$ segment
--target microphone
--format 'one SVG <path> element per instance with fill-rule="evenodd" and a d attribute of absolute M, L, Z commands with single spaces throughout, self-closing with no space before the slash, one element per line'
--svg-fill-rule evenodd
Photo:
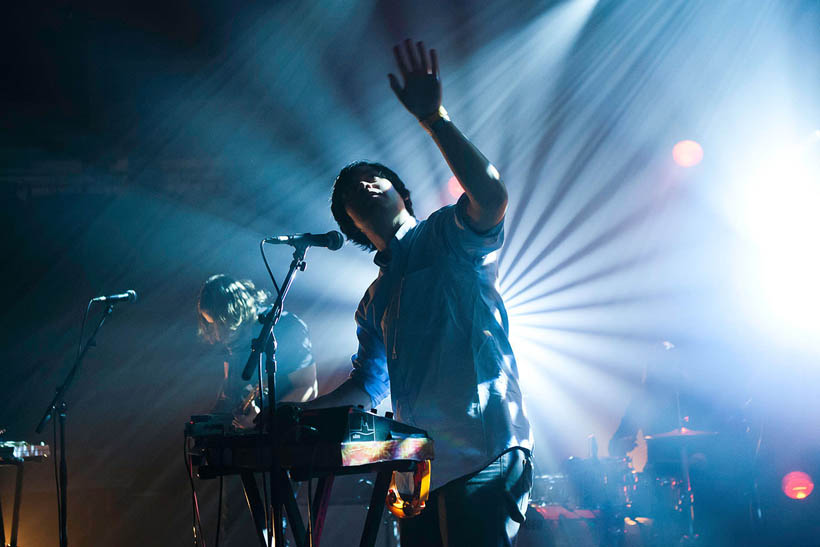
<path fill-rule="evenodd" d="M 136 291 L 132 290 L 128 290 L 124 293 L 111 295 L 109 296 L 101 296 L 93 298 L 90 302 L 107 302 L 111 303 L 124 302 L 135 302 L 137 299 L 137 295 Z"/>
<path fill-rule="evenodd" d="M 325 247 L 332 251 L 340 249 L 344 242 L 342 234 L 334 230 L 323 234 L 314 234 L 306 233 L 289 235 L 275 236 L 263 239 L 265 243 L 274 244 L 285 244 L 293 246 L 318 247 Z"/>

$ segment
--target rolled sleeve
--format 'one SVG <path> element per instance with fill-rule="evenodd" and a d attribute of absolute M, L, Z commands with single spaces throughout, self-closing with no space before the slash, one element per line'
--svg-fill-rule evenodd
<path fill-rule="evenodd" d="M 492 228 L 484 232 L 477 232 L 469 225 L 466 210 L 468 203 L 468 196 L 464 193 L 455 205 L 438 210 L 439 217 L 436 221 L 437 227 L 449 248 L 463 258 L 473 261 L 480 259 L 501 248 L 504 239 L 503 220 Z"/>
<path fill-rule="evenodd" d="M 349 377 L 357 383 L 370 396 L 374 409 L 390 392 L 390 388 L 385 349 L 382 341 L 361 319 L 361 314 L 357 311 L 357 336 L 359 343 L 358 352 L 352 356 L 353 369 Z"/>

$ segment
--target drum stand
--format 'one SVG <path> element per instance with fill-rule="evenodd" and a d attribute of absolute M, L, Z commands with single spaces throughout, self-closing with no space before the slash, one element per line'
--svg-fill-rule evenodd
<path fill-rule="evenodd" d="M 691 481 L 688 453 L 688 448 L 686 438 L 680 447 L 681 463 L 681 469 L 683 477 L 683 482 L 685 486 L 686 534 L 681 538 L 680 545 L 694 546 L 699 545 L 699 539 L 694 530 L 694 494 Z M 676 385 L 675 393 L 678 427 L 679 431 L 683 431 L 684 427 L 680 403 L 680 388 Z"/>
<path fill-rule="evenodd" d="M 691 480 L 688 457 L 688 448 L 685 443 L 680 447 L 681 459 L 681 464 L 685 489 L 687 532 L 681 539 L 681 545 L 699 545 L 699 539 L 694 530 L 694 493 L 692 487 Z"/>

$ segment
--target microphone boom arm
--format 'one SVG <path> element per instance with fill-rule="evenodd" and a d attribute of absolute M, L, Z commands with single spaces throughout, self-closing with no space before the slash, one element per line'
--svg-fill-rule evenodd
<path fill-rule="evenodd" d="M 91 336 L 87 340 L 83 348 L 63 383 L 58 387 L 52 400 L 49 404 L 43 416 L 35 429 L 35 433 L 40 434 L 53 416 L 54 411 L 58 405 L 63 399 L 74 379 L 82 361 L 89 348 L 96 345 L 95 339 L 98 332 L 107 318 L 112 312 L 114 308 L 113 304 L 109 303 L 106 308 Z"/>
<path fill-rule="evenodd" d="M 304 271 L 306 264 L 304 260 L 308 245 L 298 244 L 294 249 L 292 262 L 273 306 L 264 316 L 262 321 L 263 325 L 257 338 L 253 339 L 251 345 L 251 353 L 241 375 L 242 379 L 246 381 L 250 380 L 254 370 L 257 366 L 262 353 L 267 346 L 272 335 L 274 327 L 278 322 L 283 307 L 283 303 L 292 283 L 295 270 Z M 274 400 L 271 395 L 270 401 Z"/>

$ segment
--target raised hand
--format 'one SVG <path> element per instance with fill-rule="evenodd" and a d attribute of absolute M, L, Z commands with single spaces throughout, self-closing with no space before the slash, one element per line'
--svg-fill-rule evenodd
<path fill-rule="evenodd" d="M 393 49 L 399 71 L 404 81 L 404 87 L 400 84 L 399 79 L 392 73 L 388 75 L 391 87 L 405 108 L 418 119 L 422 121 L 437 113 L 441 104 L 441 85 L 439 77 L 437 54 L 434 49 L 429 49 L 429 60 L 423 42 L 419 41 L 414 46 L 411 40 L 407 39 L 404 43 L 404 48 L 397 44 Z"/>

